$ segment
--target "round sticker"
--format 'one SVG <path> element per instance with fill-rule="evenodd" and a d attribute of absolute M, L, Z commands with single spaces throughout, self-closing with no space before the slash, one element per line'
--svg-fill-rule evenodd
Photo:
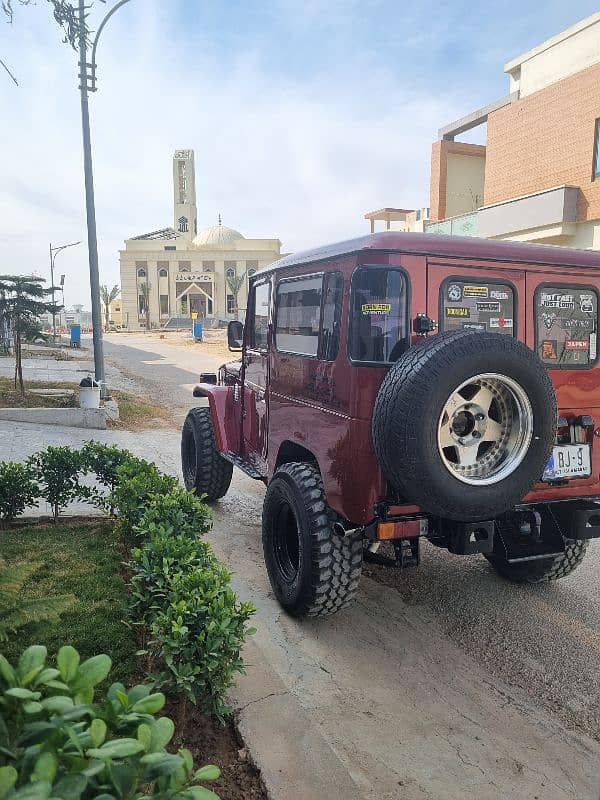
<path fill-rule="evenodd" d="M 456 284 L 451 284 L 448 289 L 448 300 L 455 302 L 462 300 L 462 289 L 460 285 Z"/>

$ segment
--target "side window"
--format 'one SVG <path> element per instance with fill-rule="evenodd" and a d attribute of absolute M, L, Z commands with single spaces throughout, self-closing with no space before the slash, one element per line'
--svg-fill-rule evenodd
<path fill-rule="evenodd" d="M 598 294 L 594 288 L 581 286 L 546 286 L 538 287 L 535 294 L 536 348 L 539 356 L 545 364 L 559 368 L 564 366 L 569 367 L 583 368 L 591 366 L 597 358 Z"/>
<path fill-rule="evenodd" d="M 338 356 L 343 292 L 343 275 L 338 272 L 325 274 L 323 296 L 322 329 L 322 336 L 320 356 L 323 360 L 332 361 Z"/>
<path fill-rule="evenodd" d="M 277 349 L 286 352 L 310 356 L 317 356 L 318 350 L 322 287 L 323 280 L 322 276 L 283 280 L 279 283 L 277 288 L 275 337 Z"/>
<path fill-rule="evenodd" d="M 470 329 L 476 331 L 490 331 L 514 336 L 516 332 L 514 288 L 509 284 L 465 279 L 450 278 L 442 283 L 440 301 L 441 311 L 440 330 Z"/>
<path fill-rule="evenodd" d="M 256 285 L 254 295 L 254 316 L 253 325 L 251 331 L 251 347 L 255 349 L 262 350 L 267 348 L 268 344 L 269 309 L 270 297 L 270 282 Z"/>
<path fill-rule="evenodd" d="M 407 282 L 403 272 L 395 268 L 361 267 L 354 274 L 352 284 L 351 318 L 350 323 L 350 357 L 356 361 L 387 363 L 395 362 L 409 345 L 408 321 Z"/>

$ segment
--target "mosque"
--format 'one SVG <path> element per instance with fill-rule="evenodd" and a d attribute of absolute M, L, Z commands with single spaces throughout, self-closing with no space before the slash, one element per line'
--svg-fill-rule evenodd
<path fill-rule="evenodd" d="M 246 307 L 249 276 L 280 257 L 281 243 L 278 239 L 248 239 L 237 231 L 222 224 L 220 214 L 217 223 L 198 232 L 194 158 L 194 150 L 176 150 L 173 158 L 174 226 L 125 239 L 125 249 L 120 251 L 122 326 L 128 329 L 171 327 L 183 327 L 195 319 L 203 320 L 206 326 L 212 327 L 243 314 Z"/>

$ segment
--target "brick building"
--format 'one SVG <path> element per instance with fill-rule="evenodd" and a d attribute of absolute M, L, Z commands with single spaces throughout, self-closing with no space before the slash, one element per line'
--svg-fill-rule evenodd
<path fill-rule="evenodd" d="M 600 249 L 600 13 L 596 13 L 506 64 L 510 84 L 507 96 L 441 129 L 432 150 L 429 231 L 510 239 Z M 486 145 L 471 144 L 457 140 L 461 133 L 487 123 Z"/>

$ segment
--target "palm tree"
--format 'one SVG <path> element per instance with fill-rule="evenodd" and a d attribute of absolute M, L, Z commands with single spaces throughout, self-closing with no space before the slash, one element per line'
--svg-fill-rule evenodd
<path fill-rule="evenodd" d="M 235 318 L 239 319 L 238 298 L 238 294 L 246 279 L 246 271 L 240 276 L 236 275 L 228 276 L 226 278 L 228 288 L 234 299 L 234 310 Z"/>
<path fill-rule="evenodd" d="M 5 275 L 0 277 L 0 316 L 8 321 L 8 327 L 12 330 L 14 342 L 15 366 L 14 386 L 16 391 L 19 385 L 21 396 L 25 395 L 22 370 L 22 342 L 33 324 L 38 321 L 41 315 L 48 312 L 55 313 L 61 310 L 62 306 L 45 301 L 44 299 L 52 291 L 43 287 L 45 279 L 32 276 L 13 276 Z"/>
<path fill-rule="evenodd" d="M 100 287 L 101 300 L 104 306 L 105 322 L 105 330 L 108 331 L 110 320 L 110 304 L 120 295 L 120 289 L 118 285 L 114 285 L 110 291 L 105 284 Z"/>

